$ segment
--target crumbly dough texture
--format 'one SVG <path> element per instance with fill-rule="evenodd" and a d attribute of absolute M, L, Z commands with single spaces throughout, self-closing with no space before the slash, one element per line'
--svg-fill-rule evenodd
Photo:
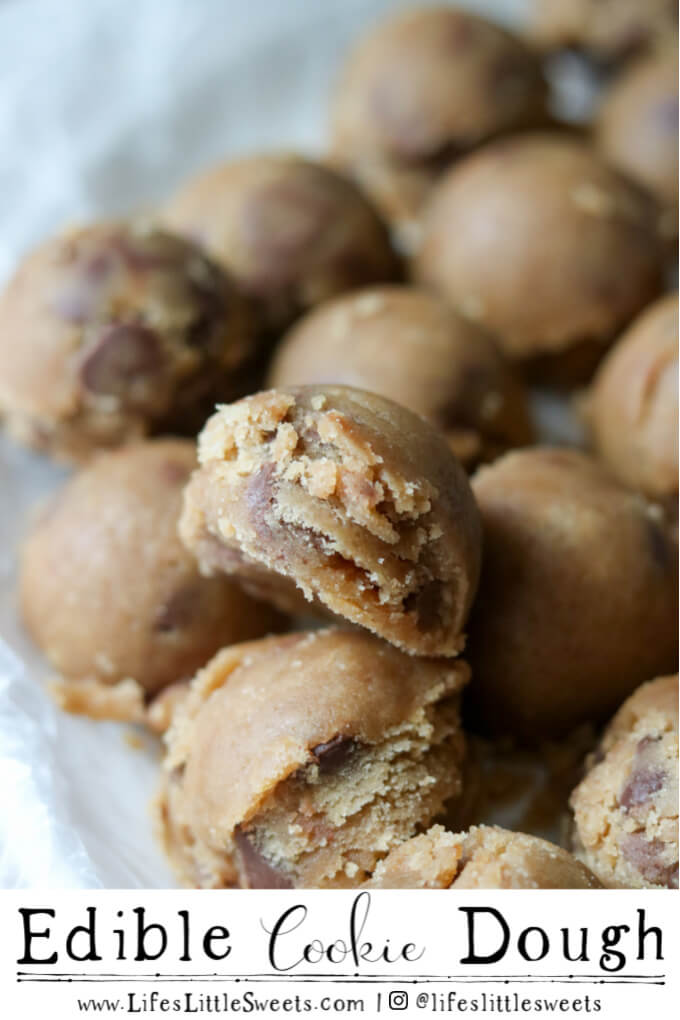
<path fill-rule="evenodd" d="M 367 288 L 322 304 L 299 322 L 286 334 L 277 350 L 267 378 L 270 386 L 282 388 L 292 384 L 341 384 L 379 393 L 430 420 L 444 432 L 453 451 L 468 468 L 483 460 L 491 460 L 509 448 L 528 444 L 533 439 L 526 389 L 487 334 L 449 309 L 439 298 L 411 287 L 393 285 Z"/>
<path fill-rule="evenodd" d="M 652 497 L 664 500 L 676 499 L 678 490 L 678 296 L 670 294 L 651 305 L 633 323 L 608 354 L 599 369 L 583 408 L 597 452 L 622 481 Z"/>
<path fill-rule="evenodd" d="M 361 39 L 348 58 L 335 91 L 331 113 L 331 145 L 334 158 L 354 174 L 392 221 L 412 218 L 437 175 L 456 156 L 497 133 L 538 124 L 545 115 L 545 85 L 538 60 L 522 42 L 497 25 L 462 10 L 436 6 L 423 9 L 402 11 L 381 21 Z"/>
<path fill-rule="evenodd" d="M 160 431 L 195 431 L 217 398 L 230 400 L 244 392 L 240 377 L 249 358 L 254 355 L 254 327 L 246 304 L 226 275 L 193 244 L 138 223 L 99 223 L 50 239 L 24 260 L 0 297 L 0 414 L 10 432 L 19 440 L 64 460 L 82 460 L 100 447 L 113 447 L 129 439 Z"/>
<path fill-rule="evenodd" d="M 588 144 L 566 135 L 542 133 L 498 140 L 455 164 L 440 180 L 425 211 L 423 243 L 413 263 L 416 279 L 440 292 L 461 315 L 491 330 L 508 357 L 524 361 L 542 356 L 556 356 L 591 343 L 603 346 L 662 288 L 662 246 L 658 238 L 654 205 L 648 196 L 601 160 Z"/>
<path fill-rule="evenodd" d="M 366 633 L 332 628 L 320 631 L 290 634 L 224 649 L 198 674 L 169 731 L 160 813 L 166 844 L 185 883 L 207 887 L 240 886 L 270 888 L 355 886 L 369 878 L 381 856 L 430 822 L 459 791 L 463 740 L 459 717 L 459 694 L 470 672 L 462 661 L 414 659 Z"/>
<path fill-rule="evenodd" d="M 475 679 L 470 689 L 471 708 L 477 728 L 498 735 L 513 734 L 533 744 L 564 734 L 580 723 L 605 719 L 644 679 L 677 668 L 678 579 L 677 552 L 661 508 L 618 483 L 597 461 L 575 450 L 539 447 L 511 453 L 477 472 L 472 483 L 484 526 L 484 559 L 479 594 L 470 617 L 467 653 Z"/>
<path fill-rule="evenodd" d="M 437 825 L 422 834 L 414 837 L 392 851 L 378 865 L 367 887 L 394 889 L 554 889 L 601 888 L 600 883 L 590 871 L 565 850 L 543 839 L 493 826 L 472 827 L 467 833 L 452 833 Z"/>
<path fill-rule="evenodd" d="M 606 730 L 599 748 L 589 760 L 585 777 L 572 794 L 571 803 L 574 814 L 574 849 L 606 886 L 633 888 L 678 888 L 678 679 L 676 675 L 659 678 L 643 685 L 624 703 Z"/>
<path fill-rule="evenodd" d="M 627 57 L 634 53 L 666 40 L 677 33 L 678 11 L 675 0 L 616 0 L 612 3 L 604 3 L 600 0 L 533 0 L 530 19 L 527 28 L 532 42 L 543 48 L 551 50 L 572 47 L 582 50 L 599 60 L 607 62 Z"/>
<path fill-rule="evenodd" d="M 649 190 L 656 198 L 664 211 L 662 226 L 671 238 L 677 231 L 678 195 L 678 69 L 677 38 L 661 50 L 637 61 L 614 80 L 604 96 L 595 120 L 595 142 L 608 161 Z"/>
<path fill-rule="evenodd" d="M 462 630 L 476 590 L 480 557 L 480 530 L 477 510 L 464 472 L 438 432 L 421 418 L 379 396 L 348 388 L 307 386 L 265 391 L 220 409 L 208 422 L 199 439 L 200 467 L 187 487 L 179 532 L 205 571 L 227 570 L 261 596 L 288 607 L 292 598 L 304 597 L 417 655 L 455 655 L 463 646 Z"/>
<path fill-rule="evenodd" d="M 58 701 L 64 709 L 98 718 L 129 719 L 146 722 L 145 701 L 160 689 L 193 675 L 224 643 L 258 637 L 282 626 L 283 622 L 271 608 L 257 603 L 226 577 L 204 578 L 178 538 L 177 527 L 183 487 L 196 464 L 195 445 L 187 440 L 158 440 L 135 442 L 119 450 L 101 454 L 59 491 L 34 525 L 21 551 L 19 584 L 22 615 L 29 631 L 61 678 L 53 687 Z"/>
<path fill-rule="evenodd" d="M 225 163 L 188 182 L 161 212 L 161 220 L 173 230 L 199 241 L 228 269 L 244 292 L 256 300 L 265 330 L 282 328 L 308 307 L 352 287 L 395 278 L 398 268 L 386 228 L 373 207 L 352 182 L 325 165 L 289 155 L 260 155 Z"/>

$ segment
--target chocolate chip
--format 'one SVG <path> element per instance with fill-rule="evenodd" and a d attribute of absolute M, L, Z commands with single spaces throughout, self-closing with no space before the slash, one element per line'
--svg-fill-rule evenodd
<path fill-rule="evenodd" d="M 430 631 L 442 625 L 442 585 L 440 581 L 434 580 L 427 583 L 418 590 L 410 594 L 404 599 L 403 608 L 406 613 L 414 613 L 416 617 L 416 627 L 422 632 Z"/>
<path fill-rule="evenodd" d="M 667 856 L 670 846 L 656 839 L 648 840 L 643 833 L 627 834 L 622 843 L 623 856 L 632 864 L 643 878 L 651 884 L 671 888 L 678 888 L 678 861 L 667 863 L 662 857 Z"/>
<path fill-rule="evenodd" d="M 170 633 L 185 628 L 193 622 L 199 602 L 197 590 L 195 585 L 190 585 L 176 590 L 157 611 L 153 625 L 153 630 L 159 633 Z"/>
<path fill-rule="evenodd" d="M 307 263 L 314 247 L 324 238 L 337 208 L 335 197 L 310 181 L 293 182 L 282 180 L 258 191 L 244 207 L 242 217 L 242 232 L 245 243 L 250 252 L 252 264 L 245 285 L 252 294 L 266 293 L 269 289 L 289 282 L 298 276 L 301 261 Z"/>
<path fill-rule="evenodd" d="M 249 509 L 250 517 L 257 535 L 266 540 L 271 538 L 271 528 L 267 518 L 268 512 L 274 500 L 273 483 L 275 468 L 274 463 L 267 463 L 258 470 L 248 485 L 247 496 L 247 502 Z"/>
<path fill-rule="evenodd" d="M 311 753 L 315 760 L 321 773 L 326 774 L 339 770 L 349 759 L 357 748 L 357 742 L 352 738 L 338 734 L 330 740 L 317 745 L 311 749 Z"/>
<path fill-rule="evenodd" d="M 136 324 L 110 324 L 102 328 L 94 345 L 88 352 L 81 366 L 81 378 L 86 388 L 93 393 L 115 396 L 132 401 L 133 385 L 160 374 L 164 363 L 162 348 L 157 334 L 146 327 Z"/>
<path fill-rule="evenodd" d="M 294 887 L 290 879 L 273 867 L 253 844 L 248 835 L 238 826 L 233 834 L 237 850 L 237 863 L 239 868 L 241 883 L 244 887 L 254 889 L 290 889 Z"/>
<path fill-rule="evenodd" d="M 655 793 L 662 789 L 667 779 L 667 775 L 664 769 L 659 767 L 651 758 L 650 749 L 661 738 L 646 737 L 638 742 L 631 775 L 620 796 L 620 804 L 627 811 L 648 803 Z"/>
<path fill-rule="evenodd" d="M 624 809 L 628 811 L 649 801 L 653 795 L 663 788 L 666 778 L 666 774 L 664 770 L 656 768 L 644 768 L 640 770 L 635 771 L 621 794 L 620 802 Z"/>

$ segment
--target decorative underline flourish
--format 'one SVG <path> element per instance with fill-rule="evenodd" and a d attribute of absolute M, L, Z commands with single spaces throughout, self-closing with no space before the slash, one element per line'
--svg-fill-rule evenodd
<path fill-rule="evenodd" d="M 396 983 L 413 985 L 439 983 L 510 984 L 516 983 L 535 984 L 617 984 L 666 985 L 665 974 L 646 975 L 636 974 L 629 975 L 615 974 L 507 975 L 482 976 L 478 975 L 408 975 L 318 974 L 302 973 L 224 975 L 216 972 L 197 974 L 152 973 L 138 974 L 126 974 L 118 972 L 107 972 L 99 974 L 89 974 L 85 972 L 61 972 L 57 973 L 17 971 L 17 982 L 54 983 L 101 983 L 161 981 L 170 983 L 200 981 L 244 983 L 273 983 L 287 980 L 302 983 L 336 983 L 367 984 Z"/>

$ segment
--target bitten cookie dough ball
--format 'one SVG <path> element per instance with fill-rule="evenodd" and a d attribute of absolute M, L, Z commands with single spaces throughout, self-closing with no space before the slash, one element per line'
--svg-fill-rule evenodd
<path fill-rule="evenodd" d="M 678 297 L 674 295 L 659 300 L 638 318 L 606 357 L 597 374 L 585 406 L 585 414 L 590 424 L 596 449 L 615 474 L 627 484 L 659 499 L 673 498 L 678 493 Z"/>
<path fill-rule="evenodd" d="M 535 43 L 546 49 L 577 48 L 602 61 L 609 62 L 623 58 L 666 39 L 677 32 L 677 3 L 673 0 L 611 0 L 605 3 L 600 0 L 533 0 L 532 15 L 528 28 L 529 34 Z"/>
<path fill-rule="evenodd" d="M 428 832 L 414 837 L 392 851 L 377 866 L 368 887 L 394 889 L 544 889 L 601 888 L 600 883 L 591 872 L 568 852 L 545 840 L 493 826 L 472 827 L 468 832 L 455 834 L 435 825 Z"/>
<path fill-rule="evenodd" d="M 455 655 L 463 645 L 462 630 L 476 589 L 480 557 L 480 529 L 477 509 L 464 471 L 447 446 L 443 437 L 420 417 L 379 396 L 350 388 L 309 386 L 266 391 L 220 409 L 206 424 L 199 440 L 200 467 L 186 489 L 180 534 L 205 571 L 226 570 L 259 595 L 285 607 L 300 594 L 342 617 L 363 626 L 409 652 L 424 655 Z"/>
<path fill-rule="evenodd" d="M 472 485 L 483 521 L 484 561 L 479 593 L 470 621 L 468 655 L 475 680 L 470 691 L 475 726 L 489 733 L 515 735 L 534 744 L 563 734 L 580 723 L 606 717 L 643 679 L 675 668 L 677 651 L 678 581 L 676 550 L 659 508 L 619 484 L 594 460 L 575 450 L 536 448 L 506 455 L 492 465 L 478 470 Z"/>
<path fill-rule="evenodd" d="M 676 675 L 657 679 L 642 686 L 625 702 L 606 730 L 599 749 L 592 757 L 585 777 L 572 795 L 571 804 L 574 814 L 575 850 L 606 886 L 642 888 L 678 888 L 678 679 Z"/>
<path fill-rule="evenodd" d="M 190 181 L 171 201 L 161 215 L 168 227 L 205 245 L 235 278 L 242 291 L 257 300 L 266 328 L 277 329 L 290 323 L 299 313 L 325 299 L 356 286 L 395 278 L 397 265 L 386 228 L 375 211 L 351 181 L 320 164 L 292 156 L 260 155 L 224 164 Z"/>
<path fill-rule="evenodd" d="M 438 290 L 463 316 L 490 329 L 509 358 L 525 360 L 567 354 L 590 343 L 602 348 L 662 287 L 662 258 L 651 200 L 603 162 L 585 143 L 561 135 L 541 134 L 496 141 L 454 166 L 441 180 L 426 211 L 423 244 L 415 263 L 416 278 Z"/>
<path fill-rule="evenodd" d="M 333 156 L 350 170 L 392 219 L 414 213 L 427 188 L 448 161 L 487 138 L 502 131 L 535 125 L 544 117 L 545 85 L 538 61 L 522 42 L 500 27 L 465 11 L 438 6 L 424 9 L 403 11 L 381 22 L 359 42 L 350 55 L 336 89 L 331 115 Z"/>
<path fill-rule="evenodd" d="M 415 659 L 363 632 L 332 629 L 307 633 L 297 633 L 223 650 L 198 676 L 170 731 L 161 809 L 167 847 L 185 882 L 205 887 L 236 885 L 252 888 L 352 887 L 369 878 L 381 857 L 440 813 L 445 803 L 460 793 L 463 738 L 459 720 L 459 693 L 470 672 L 462 661 Z"/>
<path fill-rule="evenodd" d="M 142 720 L 145 700 L 167 685 L 189 677 L 226 643 L 262 636 L 283 623 L 269 607 L 256 603 L 227 578 L 202 579 L 196 565 L 179 540 L 177 528 L 183 488 L 196 464 L 194 444 L 184 440 L 155 440 L 132 444 L 118 451 L 102 454 L 64 486 L 39 518 L 21 552 L 20 604 L 28 631 L 63 678 L 55 692 L 64 708 L 98 717 Z"/>
<path fill-rule="evenodd" d="M 371 288 L 336 299 L 317 308 L 292 328 L 278 349 L 269 373 L 269 385 L 280 388 L 290 384 L 337 383 L 379 393 L 427 418 L 444 432 L 453 451 L 466 466 L 493 458 L 506 449 L 530 443 L 533 437 L 525 388 L 508 365 L 489 336 L 451 311 L 443 301 L 413 288 L 392 286 Z"/>
<path fill-rule="evenodd" d="M 649 190 L 666 212 L 662 225 L 668 235 L 677 230 L 678 184 L 678 73 L 677 42 L 660 52 L 640 60 L 616 78 L 604 98 L 596 121 L 595 142 L 608 161 Z"/>
<path fill-rule="evenodd" d="M 253 331 L 244 301 L 222 271 L 195 246 L 179 238 L 138 225 L 100 223 L 49 240 L 24 261 L 0 298 L 0 414 L 15 437 L 60 458 L 81 459 L 98 447 L 109 447 L 154 431 L 195 431 L 217 398 L 231 399 L 242 394 L 238 373 L 254 348 Z"/>

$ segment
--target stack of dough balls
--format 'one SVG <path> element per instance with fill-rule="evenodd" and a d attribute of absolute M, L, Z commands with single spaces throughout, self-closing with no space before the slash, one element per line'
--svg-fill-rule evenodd
<path fill-rule="evenodd" d="M 534 0 L 523 37 L 449 4 L 394 12 L 354 41 L 334 80 L 325 153 L 314 158 L 278 150 L 239 155 L 199 173 L 142 218 L 88 224 L 54 236 L 25 257 L 0 295 L 0 419 L 13 440 L 77 469 L 30 520 L 19 558 L 19 604 L 25 627 L 54 672 L 49 686 L 63 710 L 155 730 L 164 745 L 156 818 L 164 847 L 182 883 L 203 888 L 522 889 L 673 888 L 678 884 L 678 298 L 666 292 L 677 213 L 677 11 L 667 0 Z M 568 130 L 554 117 L 556 70 L 569 48 L 601 86 L 590 126 Z"/>
<path fill-rule="evenodd" d="M 433 182 L 451 160 L 495 135 L 540 124 L 545 118 L 546 87 L 538 60 L 518 38 L 491 22 L 470 13 L 441 5 L 403 11 L 381 22 L 360 39 L 348 57 L 336 86 L 331 113 L 332 152 L 335 160 L 353 174 L 396 226 L 405 245 L 412 243 L 417 214 Z"/>

